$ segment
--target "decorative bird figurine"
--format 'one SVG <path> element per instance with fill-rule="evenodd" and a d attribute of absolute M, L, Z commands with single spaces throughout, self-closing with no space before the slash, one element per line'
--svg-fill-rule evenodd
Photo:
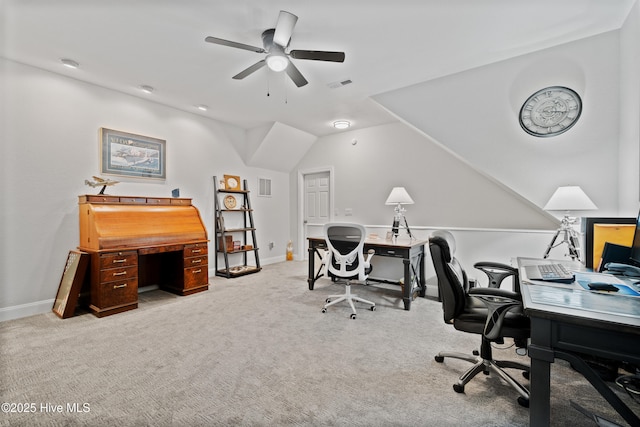
<path fill-rule="evenodd" d="M 85 179 L 85 184 L 95 188 L 96 187 L 102 186 L 102 188 L 98 194 L 104 194 L 104 192 L 107 186 L 111 186 L 116 184 L 120 182 L 114 180 L 102 178 L 95 176 L 93 176 L 94 181 L 86 180 Z"/>

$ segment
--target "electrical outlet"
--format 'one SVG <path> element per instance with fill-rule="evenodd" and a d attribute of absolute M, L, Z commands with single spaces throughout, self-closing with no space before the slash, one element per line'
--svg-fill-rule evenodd
<path fill-rule="evenodd" d="M 273 250 L 275 245 L 274 242 L 269 242 L 268 244 L 269 250 Z"/>

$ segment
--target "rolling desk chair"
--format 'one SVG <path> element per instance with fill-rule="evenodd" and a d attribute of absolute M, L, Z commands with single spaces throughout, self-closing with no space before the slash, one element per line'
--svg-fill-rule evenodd
<path fill-rule="evenodd" d="M 375 303 L 359 297 L 351 293 L 350 286 L 352 280 L 365 281 L 372 268 L 369 262 L 374 252 L 370 250 L 365 260 L 363 252 L 365 236 L 365 230 L 363 225 L 347 223 L 329 223 L 324 226 L 325 239 L 328 249 L 324 256 L 323 263 L 327 276 L 343 281 L 345 285 L 345 293 L 338 295 L 329 295 L 321 313 L 325 313 L 328 307 L 346 300 L 350 305 L 352 310 L 351 319 L 356 319 L 356 312 L 354 301 L 360 302 L 370 305 L 370 310 L 375 312 Z"/>
<path fill-rule="evenodd" d="M 529 320 L 523 313 L 522 299 L 520 293 L 495 287 L 482 288 L 470 286 L 466 274 L 455 257 L 455 241 L 452 234 L 446 231 L 435 231 L 429 241 L 430 251 L 437 278 L 442 304 L 445 323 L 453 325 L 456 330 L 482 335 L 479 357 L 461 353 L 447 352 L 440 352 L 435 357 L 436 362 L 442 363 L 446 357 L 469 361 L 475 364 L 462 375 L 453 387 L 456 392 L 463 393 L 465 385 L 480 372 L 488 374 L 492 371 L 496 373 L 519 393 L 518 404 L 529 407 L 529 391 L 506 372 L 502 368 L 513 368 L 523 370 L 523 375 L 528 378 L 529 366 L 517 362 L 493 360 L 491 342 L 499 342 L 506 337 L 514 338 L 517 344 L 525 342 L 530 335 Z M 482 263 L 485 267 L 492 266 L 497 269 L 502 264 Z"/>

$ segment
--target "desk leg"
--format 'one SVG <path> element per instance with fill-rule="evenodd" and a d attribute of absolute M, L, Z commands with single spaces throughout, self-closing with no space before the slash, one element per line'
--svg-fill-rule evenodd
<path fill-rule="evenodd" d="M 531 357 L 530 382 L 530 402 L 529 406 L 530 418 L 530 427 L 544 427 L 549 426 L 550 422 L 550 362 L 546 360 Z M 530 356 L 533 347 L 530 345 L 529 350 Z"/>
<path fill-rule="evenodd" d="M 420 259 L 418 264 L 418 268 L 417 277 L 419 277 L 419 284 L 421 288 L 419 294 L 423 299 L 426 295 L 426 285 L 424 263 L 425 265 L 425 259 L 424 246 L 422 246 L 422 250 L 419 255 Z"/>
<path fill-rule="evenodd" d="M 308 284 L 309 290 L 313 290 L 314 289 L 315 277 L 315 249 L 310 246 L 308 250 Z"/>
<path fill-rule="evenodd" d="M 408 258 L 403 259 L 404 267 L 404 277 L 403 298 L 404 306 L 405 310 L 410 310 L 411 306 L 411 297 L 413 288 L 413 284 L 411 278 L 411 260 L 412 259 Z"/>
<path fill-rule="evenodd" d="M 550 422 L 550 366 L 553 362 L 555 357 L 551 344 L 552 330 L 552 322 L 547 319 L 543 319 L 531 316 L 531 343 L 528 348 L 528 354 L 531 360 L 530 373 L 530 400 L 529 404 L 530 420 L 530 427 L 549 426 Z"/>

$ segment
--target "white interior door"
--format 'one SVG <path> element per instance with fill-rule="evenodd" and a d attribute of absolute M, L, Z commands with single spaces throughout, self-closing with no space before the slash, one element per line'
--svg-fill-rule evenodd
<path fill-rule="evenodd" d="M 323 171 L 321 172 L 305 174 L 303 183 L 304 187 L 303 216 L 303 241 L 307 243 L 307 238 L 312 234 L 316 237 L 319 233 L 316 231 L 309 232 L 311 226 L 323 225 L 330 221 L 331 198 L 330 189 L 330 171 Z M 318 227 L 313 227 L 317 230 Z"/>

